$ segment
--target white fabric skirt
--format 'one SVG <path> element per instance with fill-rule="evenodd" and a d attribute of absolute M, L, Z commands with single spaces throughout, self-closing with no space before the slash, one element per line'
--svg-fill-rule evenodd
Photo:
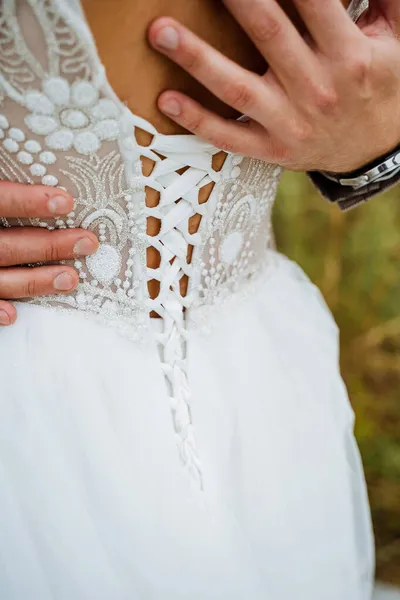
<path fill-rule="evenodd" d="M 320 294 L 295 264 L 276 254 L 277 265 L 248 297 L 234 298 L 203 327 L 190 325 L 188 345 L 188 377 L 192 392 L 191 414 L 203 473 L 203 491 L 193 487 L 179 459 L 168 394 L 161 369 L 156 342 L 141 346 L 77 313 L 72 314 L 20 303 L 18 323 L 0 331 L 0 599 L 7 600 L 370 600 L 375 559 L 369 510 L 361 462 L 352 432 L 354 416 L 338 368 L 338 330 Z"/>

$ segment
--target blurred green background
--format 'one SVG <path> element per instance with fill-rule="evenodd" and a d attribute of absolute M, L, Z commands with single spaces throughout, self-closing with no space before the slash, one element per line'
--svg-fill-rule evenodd
<path fill-rule="evenodd" d="M 319 195 L 305 174 L 286 173 L 282 181 L 274 216 L 275 232 L 278 249 L 300 264 L 313 281 L 320 287 L 341 330 L 341 364 L 343 373 L 357 417 L 356 434 L 363 458 L 372 509 L 377 547 L 377 578 L 400 585 L 400 185 L 395 188 L 346 213 L 331 205 Z"/>

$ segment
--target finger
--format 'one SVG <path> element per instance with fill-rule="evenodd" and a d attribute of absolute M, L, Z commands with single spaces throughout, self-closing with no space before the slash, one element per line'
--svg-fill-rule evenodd
<path fill-rule="evenodd" d="M 351 54 L 352 50 L 361 42 L 365 42 L 365 37 L 360 30 L 354 23 L 340 0 L 293 0 L 294 3 L 315 43 L 322 52 L 328 55 L 341 57 Z"/>
<path fill-rule="evenodd" d="M 244 69 L 226 57 L 171 18 L 163 17 L 152 24 L 149 30 L 149 41 L 157 49 L 165 54 L 189 73 L 213 93 L 217 97 L 228 105 L 258 121 L 269 115 L 271 123 L 278 130 L 277 116 L 281 112 L 281 100 L 274 90 L 268 87 L 259 76 Z"/>
<path fill-rule="evenodd" d="M 0 327 L 7 326 L 12 324 L 16 321 L 17 315 L 16 309 L 13 305 L 6 301 L 0 300 Z"/>
<path fill-rule="evenodd" d="M 253 0 L 249 8 L 249 1 L 237 0 L 224 0 L 224 3 L 235 18 L 243 28 L 260 51 L 277 77 L 288 92 L 303 90 L 307 80 L 315 80 L 319 69 L 319 62 L 312 50 L 298 31 L 282 8 L 274 2 L 265 2 L 265 0 Z"/>
<path fill-rule="evenodd" d="M 8 218 L 16 217 L 23 218 L 51 217 L 65 215 L 72 211 L 74 207 L 74 202 L 71 196 L 62 190 L 47 186 L 22 184 L 2 181 L 0 184 L 0 216 Z"/>
<path fill-rule="evenodd" d="M 63 294 L 71 292 L 78 285 L 79 279 L 77 272 L 71 267 L 63 265 L 47 266 L 32 268 L 20 268 L 0 269 L 0 297 L 9 300 L 56 294 Z"/>
<path fill-rule="evenodd" d="M 62 260 L 71 260 L 78 256 L 86 256 L 95 253 L 98 248 L 98 240 L 93 233 L 80 229 L 70 229 L 51 231 L 35 228 L 19 228 L 0 229 L 0 267 L 43 262 L 54 262 Z"/>
<path fill-rule="evenodd" d="M 216 147 L 227 152 L 243 154 L 249 156 L 261 156 L 265 158 L 274 155 L 272 138 L 264 130 L 262 138 L 258 135 L 245 123 L 231 120 L 227 120 L 204 108 L 198 103 L 181 93 L 174 91 L 168 91 L 161 94 L 158 100 L 158 107 L 162 112 L 189 131 L 206 140 Z"/>

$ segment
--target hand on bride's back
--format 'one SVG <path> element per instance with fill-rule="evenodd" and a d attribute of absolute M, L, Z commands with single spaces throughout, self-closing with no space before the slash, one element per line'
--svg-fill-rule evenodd
<path fill-rule="evenodd" d="M 267 73 L 261 76 L 243 68 L 223 55 L 175 20 L 168 17 L 158 18 L 149 29 L 150 43 L 187 71 L 223 102 L 249 117 L 246 123 L 226 120 L 180 92 L 168 90 L 160 96 L 158 105 L 161 111 L 180 125 L 221 149 L 262 159 L 292 170 L 305 171 L 352 171 L 387 153 L 400 142 L 400 40 L 399 36 L 400 4 L 397 0 L 370 0 L 370 6 L 355 25 L 339 0 L 293 0 L 310 34 L 302 37 L 276 0 L 223 0 L 225 4 L 247 33 L 269 65 Z"/>
<path fill-rule="evenodd" d="M 66 265 L 48 264 L 92 254 L 96 251 L 98 243 L 94 234 L 81 229 L 49 230 L 39 227 L 4 227 L 0 227 L 0 326 L 6 326 L 14 323 L 17 316 L 16 308 L 8 301 L 28 297 L 68 293 L 78 285 L 78 275 L 72 267 Z M 0 182 L 0 217 L 18 223 L 18 219 L 49 219 L 67 214 L 73 210 L 74 202 L 71 196 L 60 190 L 43 186 L 26 185 L 8 182 Z M 40 263 L 38 267 L 23 266 Z"/>

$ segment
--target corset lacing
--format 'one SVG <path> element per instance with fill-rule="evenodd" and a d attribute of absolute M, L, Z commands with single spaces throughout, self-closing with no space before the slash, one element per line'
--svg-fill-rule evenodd
<path fill-rule="evenodd" d="M 190 308 L 195 294 L 190 285 L 187 295 L 183 296 L 180 289 L 181 278 L 186 275 L 190 281 L 193 275 L 193 268 L 188 259 L 188 246 L 198 247 L 202 241 L 200 231 L 193 234 L 189 233 L 189 220 L 196 214 L 203 216 L 208 209 L 208 202 L 199 204 L 199 191 L 211 182 L 218 182 L 220 174 L 212 168 L 212 156 L 218 152 L 216 148 L 191 135 L 178 135 L 168 136 L 160 134 L 146 121 L 132 114 L 130 118 L 133 125 L 152 133 L 153 139 L 149 146 L 139 146 L 141 155 L 154 161 L 154 167 L 150 175 L 142 176 L 144 185 L 161 193 L 157 207 L 145 207 L 146 217 L 154 217 L 160 221 L 160 232 L 154 236 L 147 235 L 147 247 L 153 247 L 159 252 L 160 262 L 157 268 L 147 268 L 147 281 L 157 280 L 160 286 L 157 297 L 147 299 L 149 312 L 155 311 L 163 320 L 162 332 L 156 334 L 156 338 L 161 347 L 162 367 L 170 393 L 169 397 L 174 426 L 178 439 L 180 458 L 198 485 L 202 487 L 201 470 L 190 413 L 190 388 L 188 384 L 186 368 L 186 342 L 187 336 L 184 309 Z M 176 172 L 185 167 L 183 174 Z"/>

